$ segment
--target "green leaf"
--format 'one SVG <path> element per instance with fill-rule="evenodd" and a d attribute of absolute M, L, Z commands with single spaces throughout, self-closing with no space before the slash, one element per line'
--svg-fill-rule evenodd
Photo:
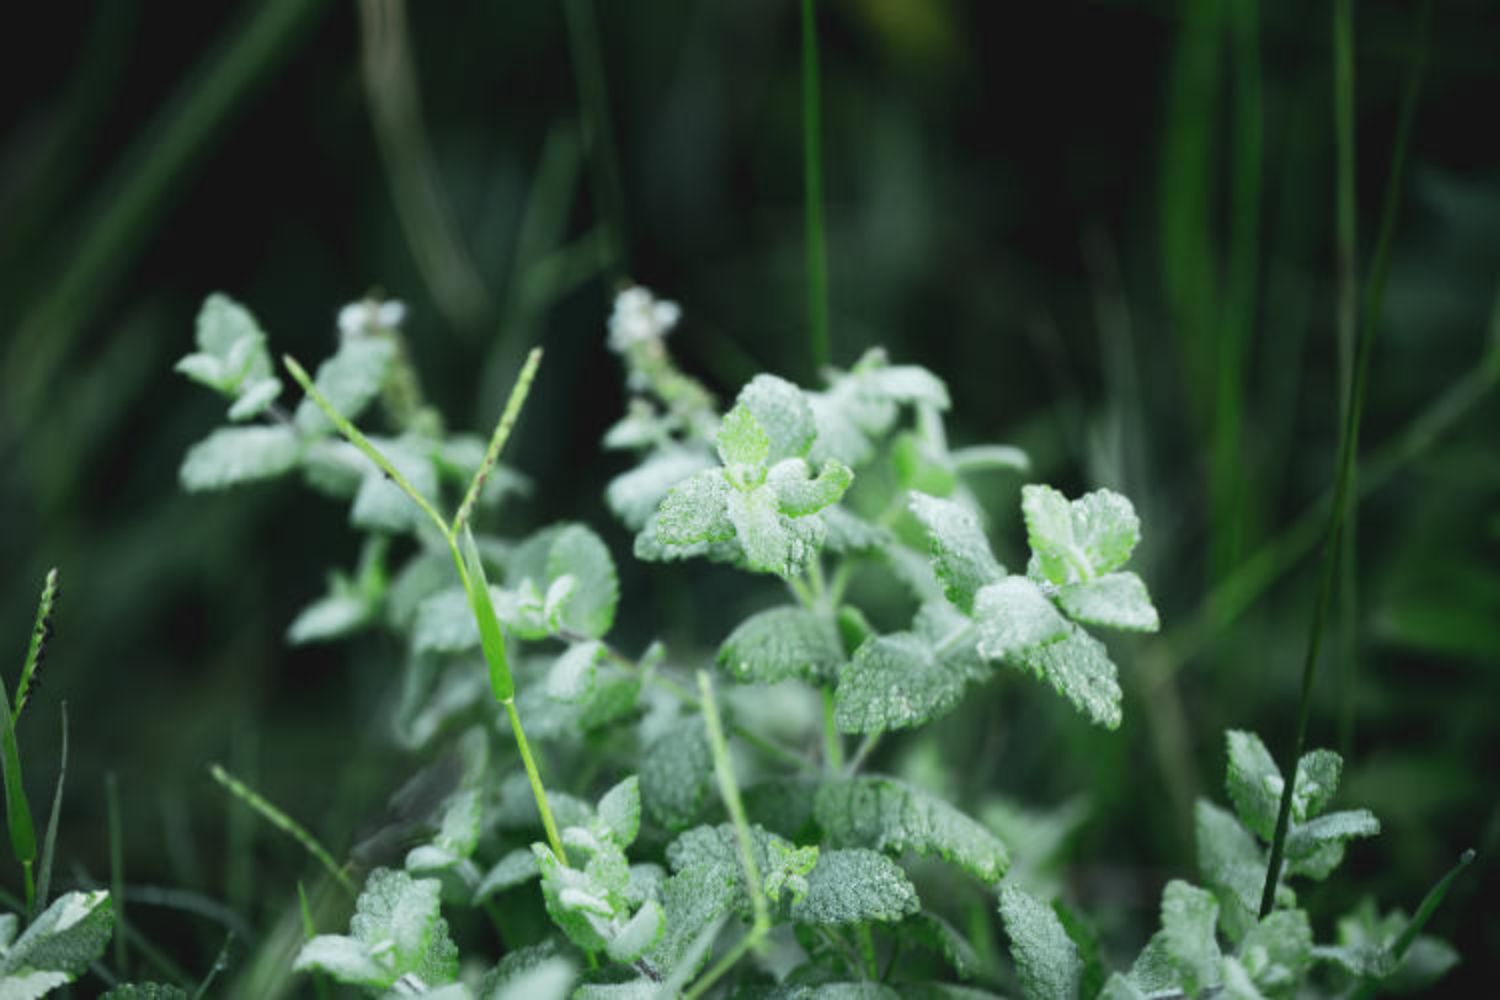
<path fill-rule="evenodd" d="M 1161 923 L 1167 952 L 1188 994 L 1195 995 L 1217 983 L 1221 954 L 1216 937 L 1216 930 L 1219 907 L 1212 893 L 1180 880 L 1171 880 L 1164 889 L 1161 905 Z"/>
<path fill-rule="evenodd" d="M 1143 992 L 1126 976 L 1116 972 L 1106 982 L 1103 989 L 1098 995 L 1097 1000 L 1147 1000 L 1147 995 Z"/>
<path fill-rule="evenodd" d="M 595 532 L 582 525 L 572 524 L 561 529 L 552 541 L 548 555 L 546 572 L 549 585 L 564 576 L 572 576 L 578 584 L 562 605 L 561 622 L 568 629 L 592 638 L 600 638 L 607 634 L 613 624 L 619 597 L 618 581 L 615 564 L 608 548 Z"/>
<path fill-rule="evenodd" d="M 1367 808 L 1329 813 L 1303 823 L 1293 825 L 1287 836 L 1286 854 L 1289 861 L 1305 859 L 1330 845 L 1342 845 L 1351 839 L 1371 837 L 1379 834 L 1381 828 L 1378 820 Z"/>
<path fill-rule="evenodd" d="M 1083 965 L 1076 948 L 1052 909 L 1010 882 L 1001 887 L 999 908 L 1011 943 L 1011 951 L 1024 997 L 1028 1000 L 1073 1000 L 1078 997 Z"/>
<path fill-rule="evenodd" d="M 190 448 L 179 470 L 181 486 L 189 492 L 220 490 L 243 483 L 279 476 L 295 467 L 301 454 L 301 443 L 293 431 L 283 426 L 256 426 L 239 428 L 220 428 Z"/>
<path fill-rule="evenodd" d="M 303 608 L 288 628 L 287 639 L 293 645 L 330 641 L 356 632 L 370 620 L 372 609 L 364 598 L 350 588 L 347 581 L 336 581 L 329 593 Z"/>
<path fill-rule="evenodd" d="M 927 532 L 934 571 L 939 579 L 949 600 L 967 613 L 973 612 L 976 594 L 985 586 L 1001 580 L 1006 571 L 995 559 L 977 517 L 973 511 L 954 501 L 941 499 L 918 492 L 911 492 L 908 507 Z"/>
<path fill-rule="evenodd" d="M 1165 932 L 1157 931 L 1134 961 L 1127 977 L 1129 986 L 1140 993 L 1150 996 L 1183 992 L 1183 984 L 1170 953 Z"/>
<path fill-rule="evenodd" d="M 1312 964 L 1312 933 L 1306 912 L 1301 910 L 1283 910 L 1272 913 L 1248 931 L 1238 950 L 1238 960 L 1261 993 L 1273 1000 L 1294 997 Z"/>
<path fill-rule="evenodd" d="M 8 987 L 12 977 L 31 984 L 71 982 L 102 955 L 110 939 L 115 919 L 109 892 L 102 891 L 70 892 L 61 896 L 36 918 L 0 959 L 0 977 Z"/>
<path fill-rule="evenodd" d="M 470 530 L 465 526 L 463 533 L 462 550 L 468 576 L 466 590 L 468 601 L 477 629 L 488 670 L 492 691 L 497 701 L 504 703 L 513 698 L 515 689 L 508 663 L 504 636 L 497 617 L 493 598 L 486 579 L 483 563 Z"/>
<path fill-rule="evenodd" d="M 662 903 L 666 918 L 663 935 L 647 957 L 655 966 L 676 976 L 681 973 L 691 976 L 709 957 L 707 949 L 694 947 L 705 934 L 711 935 L 721 920 L 733 910 L 740 891 L 737 866 L 718 864 L 702 864 L 685 868 L 668 879 L 663 890 Z"/>
<path fill-rule="evenodd" d="M 1050 582 L 1059 585 L 1090 579 L 1117 569 L 1127 561 L 1139 538 L 1139 521 L 1128 499 L 1110 490 L 1097 490 L 1070 502 L 1059 492 L 1045 485 L 1028 485 L 1023 488 L 1022 506 L 1030 544 L 1041 571 Z"/>
<path fill-rule="evenodd" d="M 642 805 L 639 778 L 633 774 L 611 788 L 600 800 L 598 806 L 598 816 L 611 831 L 617 844 L 622 848 L 630 846 L 635 840 L 639 832 Z"/>
<path fill-rule="evenodd" d="M 1007 445 L 981 445 L 957 449 L 951 452 L 950 457 L 957 472 L 968 474 L 982 471 L 999 470 L 1026 472 L 1030 470 L 1030 460 L 1026 453 L 1018 447 Z"/>
<path fill-rule="evenodd" d="M 737 399 L 736 409 L 743 407 L 752 416 L 768 437 L 769 443 L 768 461 L 773 464 L 787 458 L 801 458 L 807 456 L 816 436 L 816 424 L 807 398 L 797 386 L 774 375 L 763 374 L 757 376 L 742 389 Z"/>
<path fill-rule="evenodd" d="M 827 782 L 818 792 L 815 801 L 815 818 L 833 846 L 865 847 L 895 854 L 908 850 L 924 855 L 941 857 L 990 884 L 998 882 L 1010 864 L 1006 848 L 990 831 L 942 800 L 889 778 L 860 777 Z"/>
<path fill-rule="evenodd" d="M 319 366 L 314 381 L 317 388 L 347 420 L 354 421 L 380 393 L 395 357 L 395 344 L 391 339 L 363 334 L 345 335 L 337 352 Z M 327 434 L 334 428 L 325 415 L 311 398 L 303 398 L 294 416 L 297 427 L 307 434 Z"/>
<path fill-rule="evenodd" d="M 434 879 L 413 879 L 405 872 L 377 868 L 368 878 L 358 898 L 349 936 L 320 934 L 303 946 L 293 966 L 297 971 L 320 970 L 342 982 L 374 988 L 388 987 L 403 976 L 414 975 L 429 987 L 456 981 L 458 967 L 457 949 L 448 934 L 447 922 L 440 915 L 440 883 Z"/>
<path fill-rule="evenodd" d="M 748 408 L 743 405 L 737 405 L 724 417 L 716 437 L 716 448 L 722 464 L 731 471 L 732 478 L 739 470 L 735 467 L 744 467 L 740 475 L 755 476 L 753 482 L 758 482 L 764 475 L 771 444 L 770 437 Z"/>
<path fill-rule="evenodd" d="M 743 683 L 774 684 L 795 677 L 815 684 L 826 684 L 836 677 L 844 656 L 835 627 L 825 617 L 798 606 L 781 606 L 757 613 L 744 621 L 725 639 L 718 652 L 717 661 L 734 679 Z"/>
<path fill-rule="evenodd" d="M 717 472 L 709 455 L 696 450 L 675 447 L 656 451 L 635 468 L 616 476 L 606 487 L 606 500 L 613 513 L 632 530 L 640 531 L 673 487 L 696 473 L 703 471 Z"/>
<path fill-rule="evenodd" d="M 480 903 L 499 893 L 523 884 L 540 876 L 540 868 L 535 855 L 529 848 L 519 848 L 508 853 L 485 874 L 475 890 L 474 901 Z"/>
<path fill-rule="evenodd" d="M 199 351 L 183 358 L 177 363 L 176 370 L 193 380 L 228 396 L 239 396 L 247 382 L 254 384 L 270 376 L 273 370 L 265 346 L 266 336 L 251 313 L 229 297 L 215 292 L 205 300 L 198 314 L 196 324 L 196 341 Z"/>
<path fill-rule="evenodd" d="M 835 720 L 842 733 L 868 733 L 912 727 L 943 716 L 960 702 L 969 683 L 986 679 L 991 671 L 981 662 L 957 649 L 939 657 L 930 640 L 912 633 L 900 633 L 872 637 L 859 646 L 852 661 L 841 671 L 835 697 Z"/>
<path fill-rule="evenodd" d="M 981 965 L 979 957 L 968 938 L 944 918 L 924 909 L 903 923 L 900 930 L 903 939 L 939 954 L 946 960 L 960 979 L 970 980 L 979 972 Z"/>
<path fill-rule="evenodd" d="M 1259 991 L 1245 967 L 1233 956 L 1226 956 L 1222 961 L 1222 988 L 1218 994 L 1228 1000 L 1267 1000 L 1264 994 Z"/>
<path fill-rule="evenodd" d="M 556 947 L 549 941 L 511 951 L 481 979 L 477 992 L 479 1000 L 568 1000 L 577 972 L 567 959 L 559 955 Z"/>
<path fill-rule="evenodd" d="M 1226 778 L 1226 791 L 1242 822 L 1261 839 L 1268 842 L 1272 839 L 1284 783 L 1283 778 L 1271 755 L 1257 734 L 1230 729 L 1226 734 L 1228 763 Z"/>
<path fill-rule="evenodd" d="M 785 460 L 770 468 L 767 480 L 776 497 L 779 511 L 786 516 L 796 518 L 816 513 L 838 502 L 853 483 L 853 472 L 847 465 L 835 459 L 826 461 L 815 478 L 809 478 L 810 470 L 803 458 Z"/>
<path fill-rule="evenodd" d="M 239 422 L 253 418 L 264 413 L 281 393 L 283 386 L 280 380 L 274 377 L 266 377 L 245 382 L 241 387 L 238 397 L 228 412 L 228 416 L 231 421 Z"/>
<path fill-rule="evenodd" d="M 1058 603 L 1071 618 L 1081 623 L 1140 632 L 1155 632 L 1160 628 L 1159 618 L 1144 584 L 1136 574 L 1128 572 L 1110 573 L 1092 580 L 1063 585 L 1058 591 Z"/>
<path fill-rule="evenodd" d="M 1227 935 L 1237 941 L 1255 924 L 1266 873 L 1266 857 L 1250 834 L 1226 811 L 1200 798 L 1195 807 L 1195 835 L 1198 865 L 1203 880 L 1214 892 L 1221 906 L 1221 923 Z"/>
<path fill-rule="evenodd" d="M 658 823 L 670 830 L 681 830 L 694 822 L 703 808 L 714 785 L 713 765 L 710 747 L 701 718 L 695 717 L 668 728 L 648 744 L 642 754 L 639 775 L 641 797 L 646 811 Z"/>
<path fill-rule="evenodd" d="M 783 526 L 774 491 L 768 487 L 759 487 L 747 492 L 733 491 L 728 498 L 727 510 L 749 567 L 758 571 L 776 573 L 785 577 L 796 575 L 806 558 L 798 559 L 794 551 L 794 539 Z"/>
<path fill-rule="evenodd" d="M 1023 577 L 1011 576 L 983 587 L 973 599 L 972 613 L 979 627 L 979 651 L 982 656 L 996 660 L 1017 659 L 1028 651 L 1066 638 L 1071 632 L 1069 625 L 1035 583 Z"/>
<path fill-rule="evenodd" d="M 1069 626 L 1069 631 L 1063 639 L 1045 645 L 1024 649 L 1009 660 L 1049 683 L 1092 721 L 1111 729 L 1118 727 L 1122 717 L 1122 693 L 1118 683 L 1116 668 L 1102 644 L 1075 626 Z"/>
<path fill-rule="evenodd" d="M 707 469 L 692 475 L 671 489 L 661 503 L 655 521 L 655 536 L 662 544 L 681 546 L 704 542 L 722 541 L 734 538 L 737 531 L 729 513 L 729 498 L 734 491 L 725 479 L 721 469 Z"/>
<path fill-rule="evenodd" d="M 605 647 L 598 640 L 571 644 L 555 662 L 547 678 L 547 692 L 550 697 L 575 703 L 593 690 L 597 665 L 604 655 Z"/>
<path fill-rule="evenodd" d="M 613 961 L 626 964 L 635 963 L 661 940 L 665 926 L 665 914 L 660 904 L 653 900 L 647 900 L 608 943 L 606 952 Z"/>
<path fill-rule="evenodd" d="M 1297 782 L 1293 795 L 1292 812 L 1293 819 L 1300 821 L 1321 813 L 1338 789 L 1342 768 L 1342 758 L 1332 750 L 1317 749 L 1303 755 L 1298 763 Z"/>
<path fill-rule="evenodd" d="M 870 921 L 895 922 L 917 912 L 920 906 L 916 891 L 900 866 L 884 855 L 865 849 L 821 851 L 815 866 L 807 876 L 807 889 L 804 899 L 792 905 L 791 916 L 798 923 L 816 925 L 841 925 L 863 923 Z"/>

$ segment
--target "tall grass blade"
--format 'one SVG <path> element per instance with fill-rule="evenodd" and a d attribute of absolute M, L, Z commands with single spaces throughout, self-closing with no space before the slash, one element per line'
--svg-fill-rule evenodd
<path fill-rule="evenodd" d="M 802 107 L 808 326 L 812 365 L 815 372 L 831 362 L 827 256 L 823 204 L 823 172 L 821 110 L 821 80 L 815 7 L 815 0 L 802 0 L 801 11 L 802 37 Z"/>
<path fill-rule="evenodd" d="M 1413 58 L 1406 83 L 1390 173 L 1387 184 L 1364 313 L 1357 345 L 1351 390 L 1340 441 L 1335 491 L 1327 528 L 1321 574 L 1302 674 L 1295 738 L 1281 765 L 1283 774 L 1294 776 L 1303 751 L 1310 713 L 1312 691 L 1328 609 L 1331 603 L 1344 523 L 1355 478 L 1354 471 L 1373 340 L 1383 297 L 1408 146 L 1426 61 L 1432 2 L 1425 0 L 1419 11 Z M 1283 860 L 1295 780 L 1284 781 L 1260 908 L 1262 919 L 1272 911 Z"/>
<path fill-rule="evenodd" d="M 55 856 L 56 837 L 67 770 L 69 747 L 69 729 L 67 705 L 64 701 L 61 707 L 61 744 L 59 770 L 48 821 L 44 836 L 36 886 L 36 898 L 33 908 L 33 916 L 45 909 L 49 899 L 51 874 Z"/>
<path fill-rule="evenodd" d="M 215 764 L 209 768 L 212 777 L 232 795 L 260 815 L 267 821 L 293 838 L 311 855 L 318 861 L 336 882 L 353 896 L 356 888 L 349 876 L 337 863 L 332 856 L 311 833 L 285 813 L 225 770 L 222 766 Z"/>

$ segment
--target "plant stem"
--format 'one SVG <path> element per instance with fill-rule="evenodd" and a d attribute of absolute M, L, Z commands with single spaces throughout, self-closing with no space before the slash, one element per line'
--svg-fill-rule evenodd
<path fill-rule="evenodd" d="M 844 769 L 844 773 L 851 776 L 857 774 L 869 756 L 878 745 L 883 734 L 882 730 L 867 734 Z"/>
<path fill-rule="evenodd" d="M 830 774 L 837 774 L 844 769 L 844 755 L 842 738 L 837 727 L 835 715 L 836 709 L 834 691 L 830 688 L 824 686 L 821 690 L 823 714 L 824 744 L 824 756 L 825 770 Z"/>
<path fill-rule="evenodd" d="M 818 44 L 814 0 L 802 0 L 801 11 L 802 33 L 802 111 L 804 150 L 804 175 L 808 324 L 813 367 L 815 371 L 829 364 L 831 359 L 829 318 L 827 257 L 823 207 L 821 125 L 821 89 Z"/>
<path fill-rule="evenodd" d="M 356 887 L 346 872 L 340 867 L 331 854 L 307 829 L 217 764 L 212 764 L 209 769 L 214 780 L 234 796 L 273 825 L 296 840 L 305 850 L 317 860 L 339 885 L 353 896 Z"/>
<path fill-rule="evenodd" d="M 605 268 L 616 283 L 624 281 L 629 272 L 624 202 L 612 128 L 603 58 L 592 0 L 565 0 L 564 7 L 576 83 L 579 91 L 582 138 L 604 236 L 601 244 L 605 258 Z"/>
<path fill-rule="evenodd" d="M 1355 80 L 1352 0 L 1335 0 L 1333 13 L 1334 75 L 1334 108 L 1336 155 L 1336 217 L 1338 300 L 1337 304 L 1338 358 L 1338 413 L 1346 412 L 1352 386 L 1353 356 L 1358 327 L 1358 284 L 1354 101 Z M 1352 753 L 1353 703 L 1356 663 L 1355 617 L 1357 612 L 1354 550 L 1356 543 L 1357 492 L 1351 495 L 1345 515 L 1350 542 L 1340 559 L 1339 660 L 1339 746 L 1346 757 Z"/>
<path fill-rule="evenodd" d="M 124 889 L 124 853 L 117 778 L 113 771 L 106 773 L 106 798 L 111 884 L 111 893 L 115 922 L 118 931 L 122 932 L 130 926 L 126 914 L 126 905 Z M 125 933 L 114 933 L 115 972 L 123 979 L 129 979 L 128 965 L 127 938 Z M 28 872 L 28 895 L 30 889 Z"/>
<path fill-rule="evenodd" d="M 561 863 L 566 866 L 568 862 L 547 798 L 544 784 L 525 735 L 521 720 L 513 699 L 503 702 L 506 711 L 543 825 L 551 849 Z"/>
<path fill-rule="evenodd" d="M 1419 29 L 1402 105 L 1391 172 L 1387 184 L 1369 288 L 1355 356 L 1353 380 L 1340 442 L 1336 488 L 1329 516 L 1321 575 L 1302 674 L 1296 730 L 1290 754 L 1282 763 L 1282 772 L 1289 777 L 1284 783 L 1260 907 L 1261 918 L 1271 914 L 1280 877 L 1298 763 L 1302 755 L 1310 713 L 1312 691 L 1325 620 L 1331 600 L 1343 529 L 1352 483 L 1373 338 L 1384 291 L 1407 150 L 1427 52 L 1427 39 L 1432 3 L 1426 0 L 1418 12 Z"/>
<path fill-rule="evenodd" d="M 770 927 L 769 907 L 762 888 L 761 877 L 755 859 L 750 827 L 740 795 L 721 720 L 713 694 L 712 680 L 706 671 L 700 670 L 697 674 L 704 719 L 721 795 L 734 827 L 741 863 L 752 905 L 753 921 L 751 930 L 685 994 L 688 1000 L 694 1000 L 705 992 L 767 933 Z"/>

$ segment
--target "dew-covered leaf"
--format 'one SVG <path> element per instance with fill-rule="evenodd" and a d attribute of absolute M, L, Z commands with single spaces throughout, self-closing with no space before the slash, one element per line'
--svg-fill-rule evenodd
<path fill-rule="evenodd" d="M 817 684 L 826 684 L 836 676 L 844 655 L 834 625 L 824 617 L 804 608 L 789 605 L 762 611 L 745 620 L 725 639 L 718 652 L 717 663 L 742 683 L 774 684 L 795 677 Z"/>
<path fill-rule="evenodd" d="M 927 531 L 934 570 L 949 600 L 966 612 L 972 612 L 976 595 L 982 587 L 999 581 L 1005 574 L 1003 567 L 995 560 L 976 513 L 958 502 L 934 497 L 918 492 L 911 492 L 908 507 Z"/>
<path fill-rule="evenodd" d="M 62 982 L 70 982 L 85 971 L 103 952 L 110 939 L 114 923 L 112 901 L 108 892 L 102 891 L 70 892 L 58 898 L 40 914 L 0 958 L 0 978 L 7 984 L 13 978 L 39 983 L 64 975 Z"/>
<path fill-rule="evenodd" d="M 768 436 L 769 448 L 768 461 L 773 464 L 787 458 L 802 458 L 808 454 L 816 435 L 816 425 L 811 408 L 803 392 L 795 385 L 774 375 L 763 374 L 757 376 L 742 389 L 737 399 L 737 408 L 744 407 Z"/>
<path fill-rule="evenodd" d="M 1269 915 L 1249 930 L 1238 949 L 1238 959 L 1260 992 L 1272 1000 L 1282 1000 L 1296 995 L 1297 986 L 1302 982 L 1312 962 L 1312 933 L 1306 912 L 1301 910 L 1279 910 Z"/>
<path fill-rule="evenodd" d="M 1217 982 L 1221 954 L 1216 935 L 1219 905 L 1212 893 L 1180 880 L 1172 880 L 1165 886 L 1161 903 L 1161 922 L 1166 950 L 1187 992 L 1194 996 Z"/>
<path fill-rule="evenodd" d="M 712 458 L 704 452 L 685 448 L 670 448 L 653 453 L 638 466 L 615 477 L 606 488 L 606 500 L 611 510 L 632 530 L 640 531 L 673 487 L 699 472 L 711 470 L 717 473 Z"/>
<path fill-rule="evenodd" d="M 518 848 L 501 858 L 482 878 L 475 892 L 474 901 L 480 903 L 496 894 L 525 883 L 539 877 L 540 869 L 534 854 L 529 848 Z"/>
<path fill-rule="evenodd" d="M 1258 736 L 1250 732 L 1230 730 L 1226 732 L 1228 764 L 1226 775 L 1226 790 L 1242 823 L 1267 843 L 1272 839 L 1284 783 L 1281 773 L 1270 753 Z"/>
<path fill-rule="evenodd" d="M 598 803 L 598 815 L 610 830 L 617 844 L 622 848 L 630 846 L 634 842 L 639 831 L 642 805 L 639 779 L 633 775 L 628 777 L 607 791 Z"/>
<path fill-rule="evenodd" d="M 999 909 L 1004 922 L 1023 995 L 1028 1000 L 1074 1000 L 1078 999 L 1083 966 L 1076 947 L 1051 908 L 1010 882 L 1001 887 Z"/>
<path fill-rule="evenodd" d="M 647 745 L 641 757 L 639 778 L 642 801 L 647 813 L 658 823 L 670 830 L 679 830 L 688 826 L 696 819 L 706 803 L 714 781 L 712 755 L 701 719 L 694 716 L 666 729 Z"/>
<path fill-rule="evenodd" d="M 990 670 L 983 663 L 957 649 L 938 656 L 932 641 L 916 634 L 906 632 L 872 637 L 859 646 L 851 662 L 840 672 L 835 698 L 835 718 L 841 733 L 868 733 L 914 727 L 944 715 L 959 703 L 969 683 L 987 679 Z"/>
<path fill-rule="evenodd" d="M 576 977 L 576 968 L 549 942 L 512 950 L 480 980 L 476 1000 L 568 1000 Z"/>
<path fill-rule="evenodd" d="M 804 459 L 786 459 L 772 467 L 767 478 L 767 483 L 774 492 L 780 513 L 793 518 L 803 517 L 820 511 L 838 502 L 853 483 L 853 471 L 837 458 L 826 461 L 815 477 L 810 475 L 810 469 Z"/>
<path fill-rule="evenodd" d="M 296 466 L 301 454 L 301 443 L 293 431 L 283 426 L 254 426 L 218 429 L 189 449 L 179 470 L 180 485 L 189 492 L 220 490 L 243 483 L 270 478 L 286 473 Z"/>
<path fill-rule="evenodd" d="M 749 470 L 763 471 L 770 453 L 771 443 L 769 435 L 749 409 L 743 405 L 737 405 L 723 418 L 715 440 L 716 448 L 721 461 L 726 468 L 745 467 Z"/>
<path fill-rule="evenodd" d="M 561 621 L 566 628 L 592 638 L 602 638 L 612 626 L 619 598 L 618 581 L 615 565 L 608 548 L 595 532 L 583 525 L 573 524 L 560 529 L 552 541 L 548 555 L 546 572 L 549 583 L 566 575 L 574 578 L 577 585 L 562 604 Z"/>
<path fill-rule="evenodd" d="M 993 470 L 1004 470 L 1026 472 L 1030 470 L 1030 460 L 1026 453 L 1018 447 L 1007 445 L 981 445 L 957 449 L 951 452 L 950 457 L 956 470 L 962 473 L 970 473 Z"/>
<path fill-rule="evenodd" d="M 733 491 L 720 469 L 714 468 L 694 473 L 671 489 L 662 501 L 654 521 L 656 539 L 665 545 L 676 546 L 727 540 L 735 537 L 735 525 L 729 515 L 729 499 Z"/>
<path fill-rule="evenodd" d="M 1309 857 L 1332 844 L 1341 845 L 1352 839 L 1371 837 L 1379 834 L 1381 828 L 1378 819 L 1366 808 L 1328 813 L 1303 823 L 1294 824 L 1289 831 L 1286 842 L 1286 857 L 1293 861 Z"/>
<path fill-rule="evenodd" d="M 808 875 L 806 896 L 791 907 L 792 918 L 799 923 L 817 925 L 838 925 L 863 923 L 871 921 L 893 922 L 915 913 L 920 905 L 915 889 L 899 865 L 884 855 L 871 850 L 857 849 L 820 851 L 816 865 Z"/>
<path fill-rule="evenodd" d="M 1248 832 L 1238 823 L 1233 815 L 1201 798 L 1195 805 L 1195 836 L 1199 871 L 1205 884 L 1213 890 L 1221 906 L 1221 920 L 1224 930 L 1231 939 L 1238 940 L 1255 924 L 1266 873 L 1266 856 Z"/>
<path fill-rule="evenodd" d="M 815 798 L 815 816 L 832 846 L 864 847 L 896 854 L 909 850 L 922 855 L 937 856 L 958 866 L 988 883 L 998 882 L 1010 864 L 1005 846 L 987 829 L 947 803 L 893 779 L 877 777 L 860 777 L 826 782 Z"/>
<path fill-rule="evenodd" d="M 980 654 L 990 659 L 1001 660 L 1018 658 L 1028 650 L 1064 639 L 1070 632 L 1069 625 L 1035 583 L 1025 577 L 1011 576 L 983 587 L 974 598 L 972 613 L 978 625 Z"/>
<path fill-rule="evenodd" d="M 608 943 L 606 952 L 613 961 L 626 964 L 636 962 L 661 940 L 665 926 L 665 914 L 661 905 L 654 900 L 647 900 Z"/>
<path fill-rule="evenodd" d="M 1136 574 L 1128 572 L 1115 572 L 1087 581 L 1063 585 L 1058 591 L 1058 603 L 1069 616 L 1080 623 L 1139 632 L 1154 632 L 1160 628 L 1159 618 L 1144 584 Z"/>
<path fill-rule="evenodd" d="M 1051 487 L 1032 484 L 1022 488 L 1022 506 L 1030 545 L 1043 573 L 1050 582 L 1059 585 L 1084 580 L 1111 572 L 1126 563 L 1139 538 L 1139 521 L 1128 499 L 1110 490 L 1097 490 L 1072 501 Z"/>
<path fill-rule="evenodd" d="M 677 976 L 690 976 L 709 958 L 706 948 L 695 948 L 703 935 L 710 934 L 735 907 L 740 890 L 736 865 L 702 864 L 682 869 L 667 880 L 663 890 L 662 906 L 666 917 L 663 935 L 646 957 L 656 966 Z"/>
<path fill-rule="evenodd" d="M 1047 681 L 1062 695 L 1095 723 L 1113 729 L 1120 725 L 1122 693 L 1118 683 L 1116 668 L 1103 645 L 1076 626 L 1069 626 L 1065 638 L 1044 645 L 1024 649 L 1007 660 Z"/>

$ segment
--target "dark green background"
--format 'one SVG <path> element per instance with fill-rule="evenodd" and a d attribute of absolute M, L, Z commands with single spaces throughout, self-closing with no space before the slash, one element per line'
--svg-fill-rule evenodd
<path fill-rule="evenodd" d="M 709 649 L 723 635 L 740 583 L 716 568 L 639 568 L 598 495 L 621 461 L 596 445 L 621 405 L 620 373 L 602 338 L 613 279 L 625 273 L 683 304 L 686 318 L 672 343 L 685 365 L 726 396 L 760 369 L 814 382 L 805 321 L 798 12 L 793 2 L 595 2 L 623 208 L 621 253 L 592 252 L 600 205 L 579 135 L 579 92 L 563 4 L 415 4 L 408 24 L 427 139 L 400 131 L 397 156 L 427 156 L 457 246 L 483 290 L 471 306 L 425 281 L 397 208 L 362 83 L 358 5 L 270 0 L 225 16 L 216 5 L 107 4 L 11 15 L 0 124 L 0 627 L 16 670 L 44 570 L 61 566 L 66 594 L 44 686 L 21 726 L 32 802 L 45 802 L 54 776 L 59 700 L 68 700 L 74 740 L 59 854 L 62 875 L 106 873 L 104 773 L 119 775 L 130 882 L 193 886 L 256 915 L 284 904 L 304 860 L 276 835 L 257 833 L 256 870 L 224 865 L 227 809 L 205 766 L 222 759 L 340 848 L 416 763 L 394 757 L 372 724 L 392 680 L 379 643 L 290 651 L 280 636 L 331 565 L 352 565 L 358 546 L 339 509 L 290 484 L 189 499 L 175 488 L 180 455 L 220 419 L 222 404 L 171 373 L 204 294 L 222 289 L 252 307 L 280 350 L 311 361 L 332 348 L 336 308 L 376 286 L 409 303 L 411 342 L 429 391 L 458 425 L 487 428 L 525 347 L 540 342 L 549 354 L 509 458 L 538 481 L 513 529 L 568 515 L 598 525 L 623 564 L 627 643 L 658 633 Z M 1323 3 L 830 0 L 820 5 L 833 354 L 842 365 L 875 343 L 948 379 L 956 443 L 1007 440 L 1030 448 L 1038 477 L 1068 489 L 1115 485 L 1135 498 L 1146 527 L 1141 563 L 1166 623 L 1162 637 L 1118 646 L 1128 701 L 1119 733 L 1093 732 L 1034 685 L 1005 684 L 942 729 L 958 792 L 993 787 L 1043 805 L 1088 791 L 1095 807 L 1075 847 L 1073 898 L 1127 916 L 1110 947 L 1138 946 L 1165 878 L 1191 873 L 1191 797 L 1221 794 L 1223 728 L 1257 728 L 1279 754 L 1290 735 L 1317 564 L 1306 555 L 1164 682 L 1156 670 L 1202 612 L 1210 586 L 1275 541 L 1333 481 L 1338 402 L 1331 12 Z M 1500 833 L 1495 797 L 1500 650 L 1500 410 L 1479 377 L 1500 280 L 1500 7 L 1478 0 L 1437 3 L 1370 381 L 1363 454 L 1378 454 L 1436 401 L 1464 402 L 1455 422 L 1396 463 L 1358 511 L 1354 616 L 1332 629 L 1310 739 L 1351 753 L 1341 803 L 1371 806 L 1386 824 L 1311 901 L 1321 939 L 1335 910 L 1367 891 L 1408 910 L 1466 846 L 1481 855 L 1432 926 L 1456 938 L 1473 974 L 1500 945 L 1487 897 Z M 1359 274 L 1368 272 L 1418 5 L 1356 4 Z M 1238 16 L 1258 24 L 1262 140 L 1259 209 L 1244 212 L 1245 42 Z M 1004 558 L 1018 560 L 1017 481 L 997 476 L 985 490 Z M 1232 251 L 1237 218 L 1255 219 L 1253 252 Z M 218 942 L 204 934 L 182 959 L 201 969 Z M 159 934 L 180 940 L 190 924 L 164 917 Z"/>

